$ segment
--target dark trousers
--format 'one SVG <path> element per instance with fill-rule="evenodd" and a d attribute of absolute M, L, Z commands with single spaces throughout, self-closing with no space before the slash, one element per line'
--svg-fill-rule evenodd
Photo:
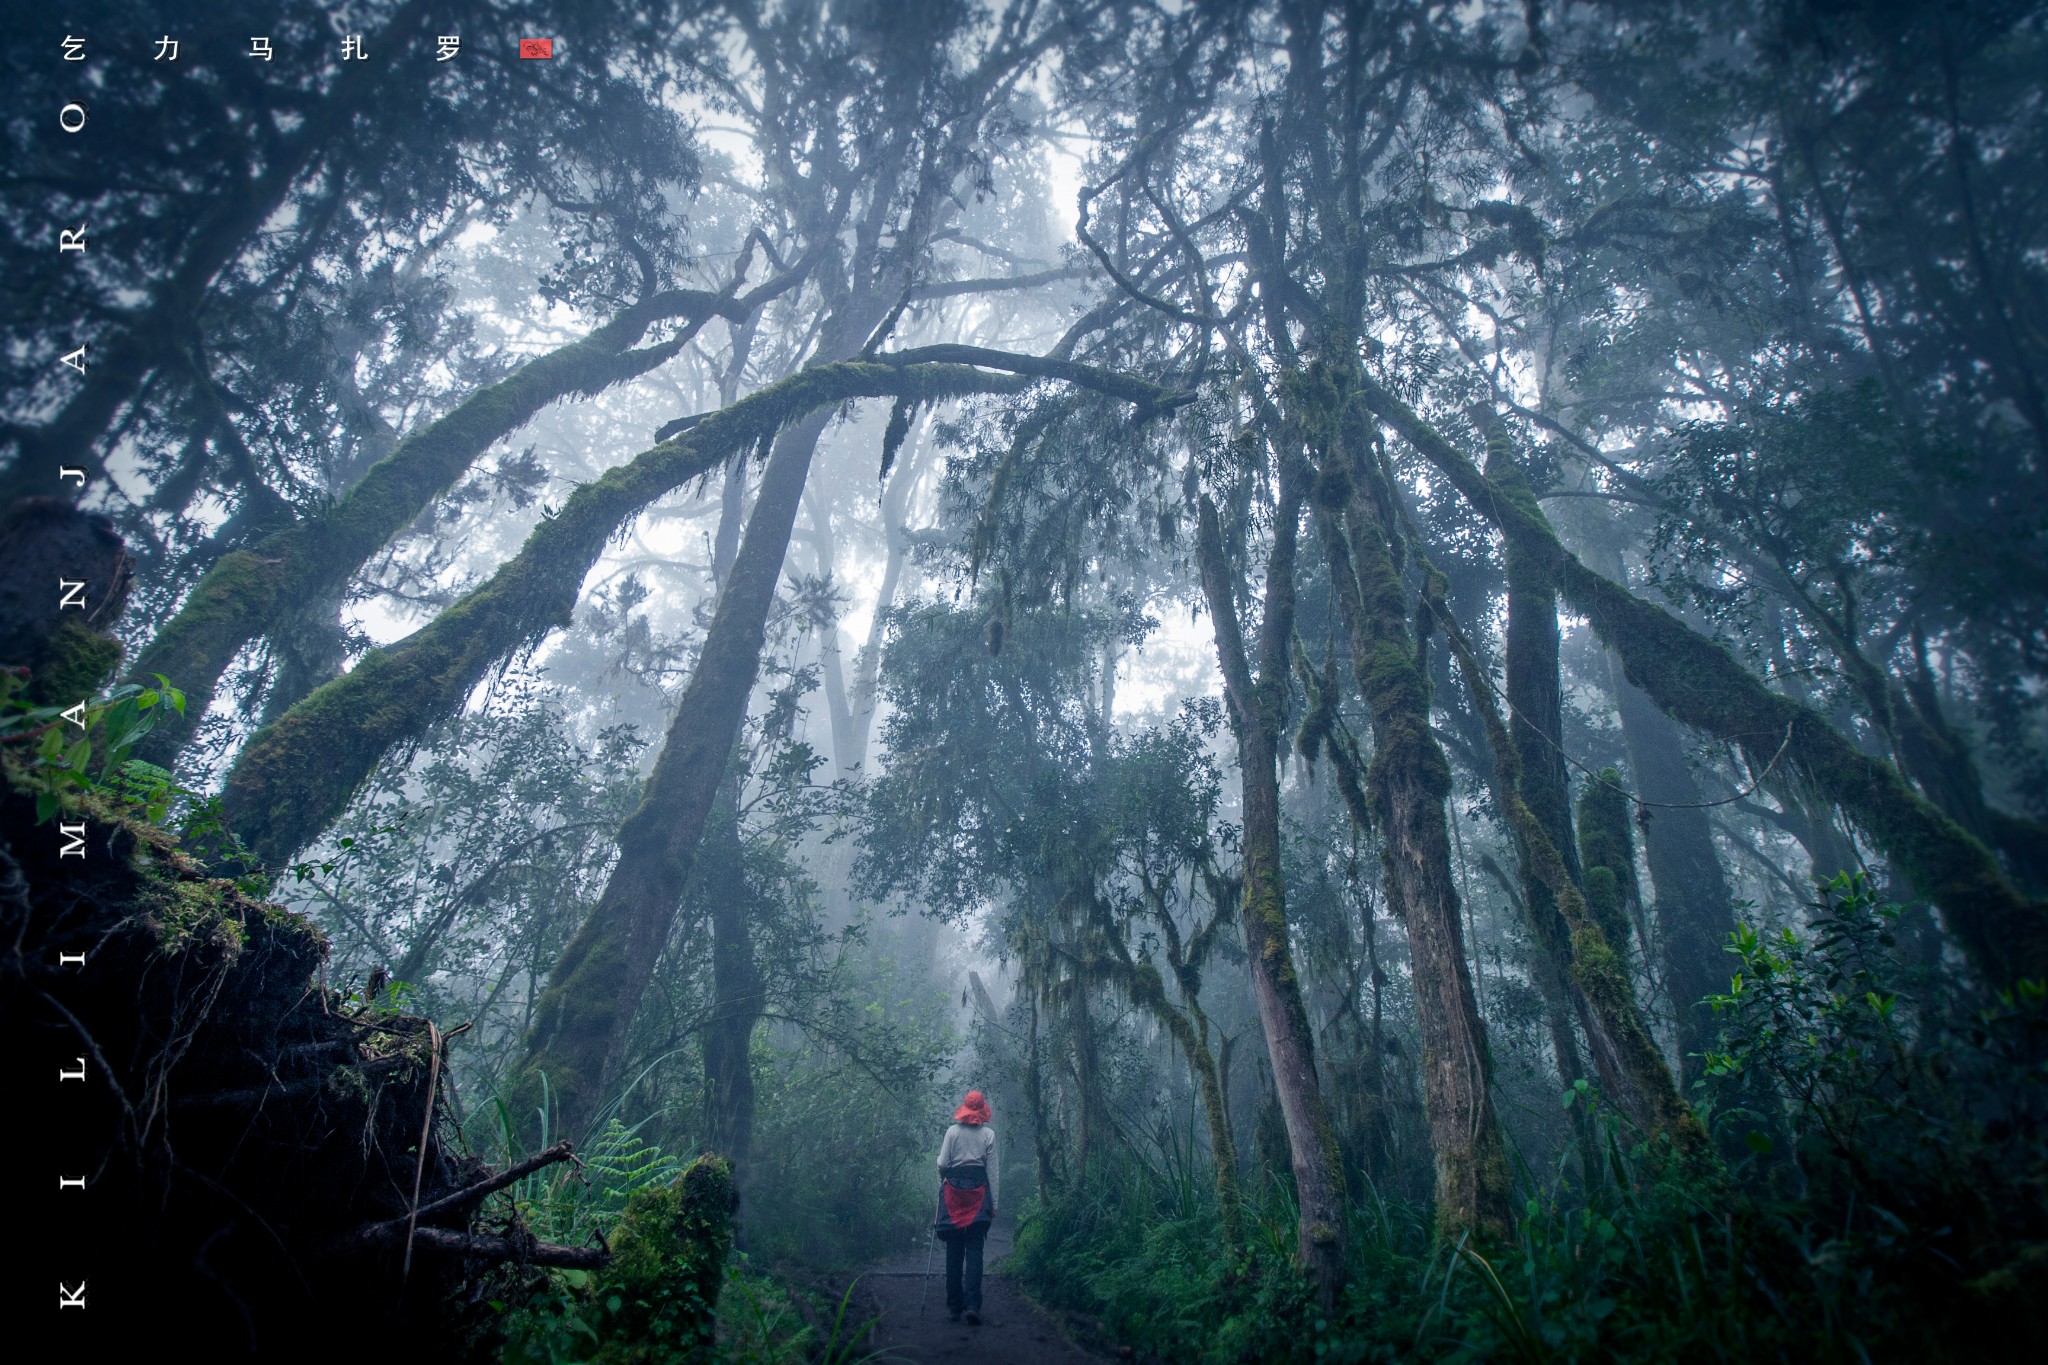
<path fill-rule="evenodd" d="M 980 1311 L 982 1299 L 983 1251 L 989 1225 L 984 1223 L 960 1230 L 946 1240 L 946 1294 L 949 1313 L 957 1315 L 965 1311 Z"/>

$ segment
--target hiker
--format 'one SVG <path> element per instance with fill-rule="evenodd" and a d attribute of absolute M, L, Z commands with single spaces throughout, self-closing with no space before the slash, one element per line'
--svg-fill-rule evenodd
<path fill-rule="evenodd" d="M 996 1136 L 988 1123 L 992 1114 L 981 1091 L 968 1091 L 944 1137 L 937 1160 L 942 1192 L 934 1233 L 946 1242 L 946 1289 L 949 1320 L 979 1326 L 980 1318 L 984 1242 L 995 1211 L 997 1192 Z"/>

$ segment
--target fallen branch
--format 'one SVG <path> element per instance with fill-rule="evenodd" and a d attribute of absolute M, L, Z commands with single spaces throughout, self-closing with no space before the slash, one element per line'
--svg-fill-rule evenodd
<path fill-rule="evenodd" d="M 604 1249 L 593 1247 L 578 1248 L 540 1242 L 529 1235 L 509 1237 L 462 1233 L 436 1227 L 421 1227 L 414 1230 L 414 1242 L 420 1248 L 492 1260 L 508 1260 L 537 1265 L 579 1269 L 600 1269 L 609 1261 L 609 1253 Z"/>
<path fill-rule="evenodd" d="M 397 1218 L 364 1226 L 346 1240 L 344 1246 L 368 1246 L 395 1239 L 406 1232 L 409 1222 L 473 1204 L 538 1170 L 565 1160 L 574 1160 L 572 1143 L 563 1141 L 551 1146 L 535 1156 L 495 1173 L 483 1180 L 423 1205 L 409 1218 Z M 428 1230 L 414 1226 L 413 1230 L 416 1241 Z"/>

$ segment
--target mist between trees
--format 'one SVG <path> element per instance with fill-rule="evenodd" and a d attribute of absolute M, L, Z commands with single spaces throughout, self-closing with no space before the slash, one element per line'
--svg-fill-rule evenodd
<path fill-rule="evenodd" d="M 90 164 L 19 119 L 7 125 L 4 476 L 17 551 L 59 523 L 124 544 L 134 586 L 91 630 L 9 617 L 8 799 L 114 822 L 141 866 L 179 846 L 222 923 L 296 911 L 326 939 L 289 955 L 323 1009 L 380 1029 L 431 1075 L 363 1130 L 513 1168 L 567 1138 L 589 1167 L 543 1164 L 464 1206 L 447 1164 L 438 1244 L 416 1249 L 421 1184 L 342 1214 L 284 1210 L 269 1236 L 385 1257 L 289 1292 L 326 1313 L 368 1284 L 393 1317 L 483 1359 L 842 1359 L 827 1282 L 923 1249 L 937 1140 L 963 1088 L 992 1098 L 1015 1274 L 1094 1345 L 1157 1359 L 1973 1359 L 1987 1343 L 2037 1340 L 2048 1286 L 2048 900 L 2048 124 L 2048 11 L 2035 4 L 1292 3 L 366 4 L 346 19 L 386 61 L 336 62 L 329 5 L 104 5 L 105 34 L 178 30 L 197 60 L 101 88 Z M 215 1234 L 243 1267 L 262 1237 L 222 1199 L 163 1234 L 170 1263 Z M 2 57 L 15 90 L 67 89 L 40 30 Z M 84 752 L 43 740 L 80 684 L 105 698 Z M 178 1132 L 143 1123 L 121 1138 L 176 1187 Z M 105 894 L 120 923 L 162 925 L 147 871 Z M 554 59 L 519 62 L 481 40 L 508 27 L 555 34 Z M 173 1272 L 216 1310 L 248 1270 Z M 51 250 L 56 225 L 91 220 L 89 269 Z M 259 1350 L 291 1319 L 282 1300 L 246 1313 Z M 279 35 L 274 63 L 243 62 L 248 33 Z M 55 987 L 10 965 L 17 1002 Z M 57 903 L 30 877 L 23 924 Z M 175 1058 L 148 1082 L 179 1104 Z"/>

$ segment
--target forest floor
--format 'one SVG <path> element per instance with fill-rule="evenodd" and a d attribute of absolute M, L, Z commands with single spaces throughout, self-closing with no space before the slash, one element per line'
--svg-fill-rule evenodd
<path fill-rule="evenodd" d="M 1059 1316 L 1030 1301 L 1003 1268 L 1012 1241 L 1008 1228 L 993 1228 L 986 1243 L 981 1325 L 948 1322 L 945 1304 L 944 1247 L 934 1246 L 928 1294 L 924 1282 L 925 1263 L 922 1252 L 877 1265 L 862 1273 L 856 1301 L 861 1318 L 878 1318 L 873 1332 L 856 1346 L 855 1357 L 877 1351 L 882 1359 L 909 1362 L 973 1361 L 977 1365 L 1089 1365 L 1119 1357 L 1075 1344 Z"/>

